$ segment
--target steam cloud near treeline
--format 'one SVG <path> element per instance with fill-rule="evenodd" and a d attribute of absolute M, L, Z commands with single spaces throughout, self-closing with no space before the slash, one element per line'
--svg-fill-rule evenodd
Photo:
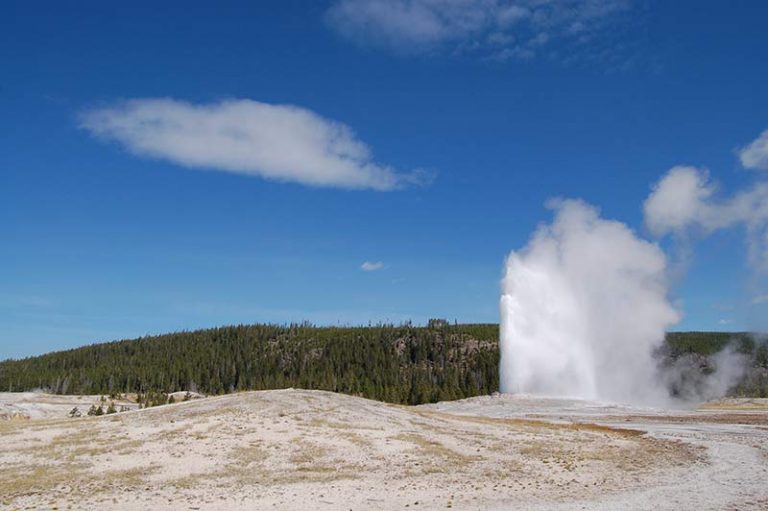
<path fill-rule="evenodd" d="M 730 348 L 713 357 L 714 373 L 704 377 L 689 357 L 681 357 L 668 367 L 660 367 L 654 354 L 664 344 L 665 332 L 679 322 L 683 314 L 669 300 L 670 275 L 668 257 L 657 241 L 671 235 L 680 247 L 722 229 L 743 225 L 746 231 L 748 262 L 755 276 L 768 272 L 768 183 L 759 172 L 753 186 L 723 198 L 705 169 L 677 165 L 657 182 L 644 204 L 645 225 L 654 239 L 645 240 L 621 222 L 601 218 L 598 208 L 578 200 L 558 200 L 549 202 L 555 216 L 551 223 L 539 227 L 524 248 L 511 252 L 506 261 L 500 304 L 501 322 L 501 391 L 660 405 L 671 404 L 670 388 L 675 388 L 678 399 L 694 401 L 720 397 L 744 375 L 747 359 Z M 768 172 L 768 129 L 759 138 L 738 152 L 743 168 Z"/>

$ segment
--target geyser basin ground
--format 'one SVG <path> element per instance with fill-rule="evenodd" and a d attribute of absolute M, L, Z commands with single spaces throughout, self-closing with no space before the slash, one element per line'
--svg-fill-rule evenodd
<path fill-rule="evenodd" d="M 203 510 L 298 509 L 542 509 L 765 509 L 768 504 L 768 406 L 762 402 L 704 411 L 673 411 L 618 407 L 582 401 L 499 395 L 416 407 L 395 406 L 359 398 L 318 391 L 287 390 L 235 394 L 95 418 L 0 421 L 0 509 L 199 509 Z M 4 397 L 0 402 L 29 399 L 19 394 Z M 16 402 L 15 410 L 35 408 Z M 46 401 L 37 395 L 37 407 Z"/>

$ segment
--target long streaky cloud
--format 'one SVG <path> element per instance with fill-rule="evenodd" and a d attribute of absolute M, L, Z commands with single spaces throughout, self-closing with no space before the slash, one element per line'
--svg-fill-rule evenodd
<path fill-rule="evenodd" d="M 343 37 L 360 44 L 382 47 L 405 53 L 431 52 L 444 49 L 453 54 L 475 54 L 491 60 L 529 59 L 541 55 L 552 55 L 551 43 L 563 42 L 568 49 L 566 53 L 573 56 L 594 46 L 599 38 L 618 24 L 624 14 L 630 13 L 636 2 L 631 0 L 357 0 L 334 0 L 326 13 L 327 24 Z"/>
<path fill-rule="evenodd" d="M 422 172 L 402 173 L 373 159 L 369 146 L 360 141 L 349 126 L 323 117 L 307 109 L 290 105 L 274 105 L 246 99 L 235 99 L 206 104 L 196 104 L 168 98 L 131 99 L 111 106 L 84 111 L 79 115 L 80 126 L 98 138 L 117 142 L 136 155 L 165 160 L 185 167 L 234 173 L 318 187 L 388 191 L 425 183 Z"/>

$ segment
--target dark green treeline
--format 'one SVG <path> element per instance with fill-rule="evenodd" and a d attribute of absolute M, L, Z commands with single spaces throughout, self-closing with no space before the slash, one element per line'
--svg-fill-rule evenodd
<path fill-rule="evenodd" d="M 176 333 L 94 345 L 25 359 L 0 362 L 0 391 L 25 391 L 40 389 L 63 394 L 101 394 L 197 391 L 206 394 L 218 394 L 242 390 L 261 390 L 293 387 L 336 391 L 395 403 L 416 404 L 491 394 L 499 388 L 498 324 L 451 325 L 442 320 L 433 320 L 426 327 L 384 325 L 365 327 L 316 327 L 309 325 L 245 325 Z M 715 370 L 712 356 L 728 346 L 748 356 L 750 368 L 731 394 L 768 397 L 768 346 L 746 333 L 681 332 L 668 334 L 666 342 L 657 354 L 661 365 L 669 365 L 684 357 L 695 371 L 707 375 Z"/>
<path fill-rule="evenodd" d="M 293 387 L 335 391 L 396 403 L 422 403 L 488 394 L 498 389 L 498 325 L 451 325 L 441 320 L 433 320 L 429 326 L 314 327 L 309 325 L 256 325 L 227 327 L 162 335 L 95 345 L 19 360 L 0 362 L 0 391 L 24 391 L 39 389 L 65 394 L 107 394 L 156 391 L 167 392 L 190 390 L 212 395 L 242 390 L 260 390 Z"/>

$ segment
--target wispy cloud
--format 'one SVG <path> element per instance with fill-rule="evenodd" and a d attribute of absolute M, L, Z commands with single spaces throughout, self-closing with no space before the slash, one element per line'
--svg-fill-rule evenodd
<path fill-rule="evenodd" d="M 691 167 L 674 167 L 662 178 L 644 204 L 645 218 L 646 223 L 652 233 L 658 236 L 673 234 L 684 237 L 693 232 L 699 232 L 705 235 L 734 226 L 745 226 L 748 234 L 748 244 L 750 261 L 755 268 L 762 271 L 768 271 L 768 182 L 758 182 L 749 188 L 723 199 L 716 196 L 717 188 L 710 181 L 708 171 Z"/>
<path fill-rule="evenodd" d="M 166 160 L 185 167 L 214 170 L 261 177 L 266 179 L 295 182 L 310 186 L 388 191 L 426 182 L 422 172 L 403 173 L 374 160 L 369 146 L 360 141 L 349 126 L 323 117 L 307 109 L 289 105 L 273 105 L 245 99 L 228 100 L 209 104 L 194 104 L 173 99 L 148 98 L 126 101 L 112 106 L 85 111 L 80 114 L 80 126 L 99 138 L 115 141 L 137 155 Z"/>
<path fill-rule="evenodd" d="M 656 185 L 644 204 L 645 222 L 651 232 L 658 236 L 672 234 L 685 239 L 690 233 L 707 235 L 718 230 L 739 226 L 746 227 L 750 262 L 756 270 L 768 271 L 768 181 L 761 179 L 754 182 L 751 186 L 728 197 L 721 197 L 707 170 L 688 166 L 678 166 L 671 169 Z M 745 148 L 741 155 L 742 163 L 745 159 L 744 152 L 752 152 L 743 165 L 761 169 L 761 140 L 768 144 L 767 130 L 760 138 Z"/>
<path fill-rule="evenodd" d="M 742 164 L 745 168 L 755 170 L 768 170 L 768 130 L 764 130 L 758 138 L 745 147 L 741 149 L 738 153 Z"/>
<path fill-rule="evenodd" d="M 621 15 L 630 11 L 634 5 L 633 0 L 335 0 L 325 15 L 328 24 L 342 36 L 360 44 L 382 47 L 405 53 L 418 53 L 436 51 L 476 55 L 493 60 L 529 59 L 541 55 L 553 55 L 552 46 L 559 42 L 567 45 L 563 58 L 571 59 L 579 52 L 603 53 L 605 48 L 593 52 L 600 38 L 621 20 Z"/>
<path fill-rule="evenodd" d="M 752 298 L 751 303 L 754 305 L 758 305 L 768 303 L 768 295 L 759 295 Z"/>
<path fill-rule="evenodd" d="M 381 261 L 374 261 L 376 262 L 369 261 L 365 261 L 360 268 L 364 271 L 369 272 L 376 271 L 380 270 L 384 268 L 384 263 Z"/>

